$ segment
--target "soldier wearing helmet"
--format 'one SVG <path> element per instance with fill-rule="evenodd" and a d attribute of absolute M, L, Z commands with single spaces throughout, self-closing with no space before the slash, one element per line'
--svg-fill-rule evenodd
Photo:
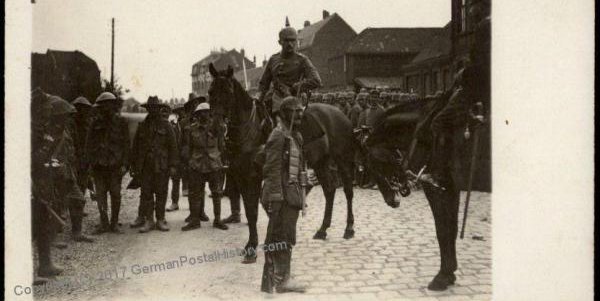
<path fill-rule="evenodd" d="M 119 103 L 115 95 L 109 92 L 104 92 L 98 96 L 94 105 L 98 112 L 97 119 L 93 121 L 87 135 L 85 151 L 85 164 L 92 173 L 96 190 L 97 202 L 100 218 L 100 226 L 95 230 L 97 234 L 108 232 L 123 233 L 119 226 L 119 217 L 121 202 L 121 181 L 130 166 L 129 155 L 130 142 L 128 124 L 126 120 L 116 113 Z M 106 194 L 110 194 L 111 204 L 110 222 L 108 216 L 108 198 Z"/>
<path fill-rule="evenodd" d="M 190 218 L 182 229 L 182 231 L 186 231 L 196 229 L 201 227 L 201 221 L 200 216 L 204 209 L 205 199 L 204 192 L 206 183 L 208 183 L 213 201 L 213 210 L 214 214 L 213 227 L 223 230 L 229 229 L 221 220 L 221 200 L 223 193 L 223 164 L 221 156 L 221 152 L 219 139 L 223 137 L 220 133 L 220 125 L 217 121 L 212 119 L 210 113 L 210 105 L 207 103 L 201 103 L 197 107 L 193 114 L 193 119 L 188 132 L 184 138 L 187 142 L 188 147 L 184 156 L 188 159 L 190 187 L 189 197 L 190 207 Z"/>
<path fill-rule="evenodd" d="M 297 41 L 297 33 L 295 29 L 289 26 L 282 29 L 279 33 L 279 43 L 281 46 L 281 51 L 270 58 L 266 66 L 259 83 L 259 100 L 264 101 L 274 114 L 278 113 L 281 102 L 286 96 L 299 96 L 301 92 L 311 90 L 321 86 L 321 79 L 317 70 L 308 57 L 296 51 Z"/>
<path fill-rule="evenodd" d="M 91 180 L 84 160 L 85 152 L 85 144 L 88 130 L 92 121 L 92 105 L 87 98 L 80 96 L 73 101 L 72 103 L 75 107 L 77 111 L 74 116 L 74 123 L 73 136 L 75 145 L 75 149 L 77 164 L 76 162 L 78 184 L 84 196 L 86 191 L 89 187 L 92 199 L 95 199 L 95 192 L 93 188 L 93 184 Z"/>

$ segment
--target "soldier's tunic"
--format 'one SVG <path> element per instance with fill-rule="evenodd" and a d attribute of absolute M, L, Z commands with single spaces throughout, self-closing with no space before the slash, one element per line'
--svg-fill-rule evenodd
<path fill-rule="evenodd" d="M 141 210 L 144 217 L 148 220 L 153 220 L 155 212 L 156 220 L 164 220 L 165 208 L 168 191 L 169 169 L 177 167 L 179 159 L 175 135 L 168 121 L 163 119 L 158 115 L 155 116 L 149 115 L 138 127 L 134 140 L 131 154 L 133 159 L 132 169 L 136 175 L 141 176 Z"/>
<path fill-rule="evenodd" d="M 294 133 L 292 138 L 284 125 L 280 124 L 272 132 L 265 146 L 265 163 L 263 169 L 263 175 L 264 181 L 261 202 L 266 209 L 270 206 L 271 210 L 265 241 L 265 245 L 273 244 L 286 247 L 266 252 L 261 289 L 268 292 L 275 286 L 283 284 L 289 279 L 292 249 L 296 242 L 296 225 L 298 217 L 298 213 L 302 208 L 301 188 L 299 180 L 302 163 L 301 138 L 299 133 Z"/>
<path fill-rule="evenodd" d="M 110 225 L 114 227 L 118 225 L 121 200 L 121 184 L 123 175 L 120 168 L 128 168 L 130 164 L 129 154 L 130 146 L 130 142 L 128 124 L 124 118 L 115 114 L 108 117 L 101 117 L 93 121 L 88 132 L 85 150 L 86 163 L 91 167 L 96 188 L 97 200 L 98 207 L 100 214 L 101 224 L 104 226 L 108 225 L 108 212 L 107 193 L 110 193 L 111 203 L 111 216 Z"/>
<path fill-rule="evenodd" d="M 73 137 L 75 150 L 76 164 L 75 166 L 77 170 L 77 181 L 80 189 L 85 196 L 85 191 L 88 187 L 88 168 L 85 162 L 85 145 L 88 132 L 91 124 L 90 119 L 78 113 L 75 117 L 75 125 L 73 133 Z"/>
<path fill-rule="evenodd" d="M 259 83 L 259 91 L 268 98 L 265 99 L 273 112 L 278 111 L 282 100 L 287 96 L 294 95 L 298 92 L 293 89 L 294 84 L 301 82 L 304 90 L 309 90 L 317 88 L 321 86 L 321 79 L 317 70 L 312 63 L 309 58 L 302 54 L 298 53 L 294 53 L 288 57 L 284 57 L 280 52 L 270 57 Z"/>
<path fill-rule="evenodd" d="M 357 103 L 349 110 L 349 111 L 348 115 L 353 127 L 353 128 L 357 128 L 360 115 L 363 110 L 361 106 Z"/>
<path fill-rule="evenodd" d="M 187 137 L 189 154 L 187 155 L 188 161 L 190 181 L 190 193 L 189 197 L 190 205 L 190 217 L 198 223 L 201 212 L 204 210 L 204 190 L 207 182 L 213 199 L 213 208 L 215 216 L 215 221 L 220 220 L 220 202 L 222 195 L 223 177 L 222 173 L 223 165 L 221 157 L 221 152 L 219 148 L 221 136 L 217 127 L 218 123 L 208 124 L 202 124 L 199 122 L 192 123 Z"/>

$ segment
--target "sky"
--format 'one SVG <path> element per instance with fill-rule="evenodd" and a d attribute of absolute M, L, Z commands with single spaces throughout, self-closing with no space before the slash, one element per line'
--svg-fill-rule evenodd
<path fill-rule="evenodd" d="M 71 0 L 37 0 L 33 7 L 33 19 L 32 52 L 43 52 L 48 49 L 59 50 L 80 50 L 97 62 L 103 78 L 110 78 L 111 18 L 115 17 L 115 76 L 122 85 L 132 91 L 127 95 L 144 102 L 150 94 L 165 99 L 173 97 L 186 98 L 191 91 L 191 66 L 210 53 L 211 49 L 245 48 L 247 58 L 257 57 L 257 63 L 279 51 L 277 35 L 288 16 L 292 27 L 301 28 L 305 20 L 315 23 L 322 18 L 322 10 L 337 13 L 358 33 L 368 27 L 441 27 L 449 22 L 451 15 L 450 0 L 355 0 L 281 1 L 269 0 L 247 1 L 216 0 L 140 1 L 127 0 L 105 1 Z"/>

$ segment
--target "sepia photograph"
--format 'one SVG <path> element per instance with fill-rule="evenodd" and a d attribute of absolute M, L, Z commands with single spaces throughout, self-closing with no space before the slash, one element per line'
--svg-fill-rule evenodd
<path fill-rule="evenodd" d="M 494 295 L 492 264 L 493 204 L 496 191 L 492 184 L 492 125 L 497 117 L 508 126 L 510 120 L 493 112 L 492 55 L 492 0 L 287 1 L 127 1 L 31 0 L 31 33 L 28 130 L 20 133 L 30 140 L 29 162 L 30 234 L 20 241 L 31 253 L 18 254 L 32 264 L 21 267 L 31 282 L 5 282 L 5 295 L 14 300 L 30 296 L 35 300 L 349 300 L 492 300 Z"/>

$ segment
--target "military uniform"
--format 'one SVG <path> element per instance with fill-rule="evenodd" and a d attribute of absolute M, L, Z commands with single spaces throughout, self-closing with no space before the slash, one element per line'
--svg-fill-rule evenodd
<path fill-rule="evenodd" d="M 165 210 L 170 211 L 177 210 L 178 208 L 178 204 L 180 193 L 180 189 L 183 171 L 184 167 L 180 157 L 180 163 L 177 168 L 177 173 L 171 177 L 171 181 L 172 185 L 171 190 L 171 210 L 168 208 Z M 182 135 L 179 121 L 178 122 L 169 121 L 174 134 L 177 145 L 177 149 L 181 151 L 182 139 Z"/>
<path fill-rule="evenodd" d="M 209 185 L 213 200 L 213 204 L 214 218 L 213 225 L 221 229 L 228 229 L 220 220 L 223 179 L 223 166 L 220 147 L 222 136 L 220 135 L 219 124 L 208 119 L 206 124 L 197 121 L 191 124 L 189 133 L 186 138 L 188 142 L 188 164 L 190 172 L 190 219 L 187 225 L 181 230 L 190 230 L 200 226 L 200 212 L 203 212 L 204 206 L 204 189 L 207 181 Z M 201 104 L 197 110 L 209 110 L 208 104 Z"/>
<path fill-rule="evenodd" d="M 58 275 L 62 272 L 61 268 L 57 267 L 52 263 L 51 250 L 51 243 L 55 236 L 57 224 L 50 212 L 51 209 L 59 200 L 55 198 L 55 190 L 52 171 L 48 164 L 53 156 L 56 149 L 60 145 L 59 140 L 50 135 L 48 125 L 52 108 L 47 94 L 39 89 L 32 91 L 31 120 L 31 168 L 32 190 L 31 206 L 32 234 L 34 240 L 36 244 L 39 263 L 37 275 L 42 277 Z M 48 280 L 44 278 L 38 278 L 34 284 L 40 284 L 44 283 Z"/>
<path fill-rule="evenodd" d="M 118 224 L 121 202 L 121 188 L 122 178 L 130 163 L 129 154 L 130 142 L 128 124 L 125 119 L 111 112 L 100 116 L 93 122 L 88 132 L 85 152 L 86 164 L 91 167 L 92 172 L 96 189 L 97 201 L 101 225 L 97 232 L 102 232 L 108 230 L 119 232 Z M 110 226 L 108 218 L 108 203 L 107 194 L 110 194 L 111 205 Z M 109 105 L 104 102 L 114 101 L 114 99 L 107 99 L 104 101 L 97 100 L 96 105 Z"/>
<path fill-rule="evenodd" d="M 169 122 L 165 120 L 158 114 L 149 114 L 144 121 L 140 123 L 134 138 L 133 147 L 131 153 L 133 159 L 132 166 L 132 170 L 136 176 L 141 178 L 141 198 L 140 211 L 146 222 L 140 232 L 146 232 L 151 230 L 154 226 L 154 214 L 157 220 L 157 226 L 159 230 L 166 231 L 168 230 L 165 219 L 165 209 L 168 190 L 169 173 L 176 170 L 179 159 L 175 135 Z M 160 101 L 156 98 L 151 97 L 146 105 L 155 106 L 160 106 Z"/>
<path fill-rule="evenodd" d="M 321 86 L 321 79 L 317 70 L 312 63 L 309 58 L 302 54 L 295 52 L 287 57 L 278 52 L 269 59 L 259 83 L 259 90 L 263 96 L 267 97 L 266 102 L 273 112 L 277 112 L 282 101 L 286 96 L 295 95 L 300 91 L 296 91 L 299 87 L 303 90 L 309 90 L 317 88 Z"/>
<path fill-rule="evenodd" d="M 299 181 L 302 164 L 301 147 L 302 139 L 298 133 L 290 134 L 288 129 L 281 123 L 272 132 L 265 146 L 266 157 L 263 172 L 264 181 L 261 202 L 265 208 L 269 208 L 269 221 L 265 241 L 265 245 L 273 244 L 286 246 L 283 250 L 265 252 L 265 260 L 261 290 L 267 292 L 272 292 L 273 287 L 279 287 L 286 284 L 290 277 L 290 272 L 292 249 L 296 242 L 296 225 L 299 211 L 302 207 L 301 187 Z"/>

